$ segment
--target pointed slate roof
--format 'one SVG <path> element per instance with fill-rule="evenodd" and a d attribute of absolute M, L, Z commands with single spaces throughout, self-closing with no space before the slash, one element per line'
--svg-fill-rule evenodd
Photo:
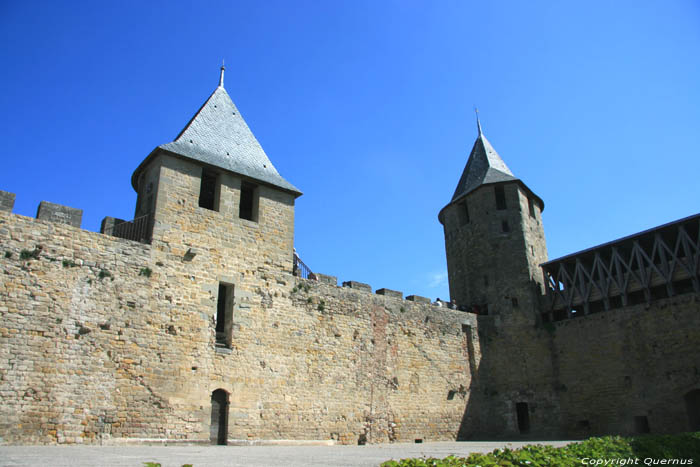
<path fill-rule="evenodd" d="M 479 134 L 471 151 L 468 161 L 452 198 L 453 201 L 469 193 L 482 185 L 493 183 L 519 180 L 513 174 L 483 134 L 479 124 Z"/>
<path fill-rule="evenodd" d="M 474 144 L 466 165 L 450 202 L 438 214 L 439 221 L 443 223 L 442 214 L 444 209 L 483 185 L 514 181 L 520 185 L 537 200 L 543 211 L 544 205 L 542 199 L 533 192 L 519 179 L 514 175 L 484 135 L 477 116 L 478 136 Z"/>
<path fill-rule="evenodd" d="M 297 196 L 302 195 L 300 191 L 280 175 L 249 128 L 223 86 L 223 67 L 219 85 L 204 104 L 185 127 L 172 142 L 158 146 L 140 165 L 135 171 L 132 177 L 132 185 L 136 188 L 137 179 L 140 172 L 154 153 L 161 149 L 180 156 L 237 173 L 291 192 Z"/>

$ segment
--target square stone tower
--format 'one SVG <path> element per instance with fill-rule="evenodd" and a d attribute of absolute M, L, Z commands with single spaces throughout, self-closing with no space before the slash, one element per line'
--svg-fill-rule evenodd
<path fill-rule="evenodd" d="M 136 219 L 145 218 L 151 225 L 152 241 L 167 246 L 166 250 L 192 255 L 206 251 L 217 250 L 236 260 L 227 266 L 229 270 L 253 270 L 266 267 L 292 272 L 294 227 L 294 201 L 302 193 L 280 175 L 263 150 L 224 88 L 224 67 L 222 67 L 219 85 L 173 142 L 156 147 L 132 174 L 132 184 L 138 195 L 135 213 Z"/>

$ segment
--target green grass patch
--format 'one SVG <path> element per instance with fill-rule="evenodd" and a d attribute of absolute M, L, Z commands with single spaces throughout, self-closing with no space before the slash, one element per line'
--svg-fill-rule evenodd
<path fill-rule="evenodd" d="M 20 253 L 20 259 L 23 260 L 38 259 L 40 254 L 41 250 L 40 248 L 35 248 L 34 250 L 30 250 L 22 249 Z"/>
<path fill-rule="evenodd" d="M 150 268 L 146 267 L 143 268 L 142 267 L 139 273 L 139 276 L 144 276 L 148 278 L 150 278 L 152 273 L 152 271 Z"/>
<path fill-rule="evenodd" d="M 555 466 L 570 467 L 586 465 L 613 465 L 617 466 L 630 465 L 698 465 L 700 461 L 700 432 L 671 435 L 648 435 L 624 438 L 616 436 L 595 437 L 559 448 L 543 445 L 530 445 L 517 449 L 498 449 L 486 454 L 473 453 L 466 457 L 449 456 L 443 459 L 431 458 L 411 458 L 398 461 L 391 460 L 382 463 L 380 467 L 492 467 L 511 466 L 544 467 Z"/>

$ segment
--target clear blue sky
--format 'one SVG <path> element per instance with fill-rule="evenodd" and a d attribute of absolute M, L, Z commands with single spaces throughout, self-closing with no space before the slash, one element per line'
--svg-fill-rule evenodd
<path fill-rule="evenodd" d="M 700 208 L 700 3 L 694 0 L 577 1 L 369 1 L 75 2 L 0 0 L 0 119 L 3 137 L 0 189 L 17 193 L 15 213 L 34 217 L 38 203 L 44 200 L 84 209 L 83 228 L 97 231 L 103 216 L 132 218 L 136 196 L 129 182 L 132 171 L 155 146 L 172 141 L 216 86 L 221 58 L 227 60 L 226 88 L 278 171 L 305 193 L 296 203 L 296 247 L 311 269 L 352 280 L 431 297 L 448 298 L 443 233 L 436 214 L 450 200 L 476 135 L 473 108 L 478 105 L 485 134 L 517 177 L 545 200 L 544 220 L 550 259 L 699 212 Z"/>

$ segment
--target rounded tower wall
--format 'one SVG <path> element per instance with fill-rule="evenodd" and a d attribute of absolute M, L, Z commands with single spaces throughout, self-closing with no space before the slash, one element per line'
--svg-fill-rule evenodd
<path fill-rule="evenodd" d="M 541 202 L 518 181 L 484 185 L 447 206 L 442 213 L 444 228 L 451 298 L 460 306 L 467 310 L 500 314 L 504 310 L 530 305 L 535 307 L 537 298 L 533 296 L 533 281 L 541 285 L 542 275 L 539 271 L 539 263 L 546 261 L 546 247 L 541 219 Z"/>

